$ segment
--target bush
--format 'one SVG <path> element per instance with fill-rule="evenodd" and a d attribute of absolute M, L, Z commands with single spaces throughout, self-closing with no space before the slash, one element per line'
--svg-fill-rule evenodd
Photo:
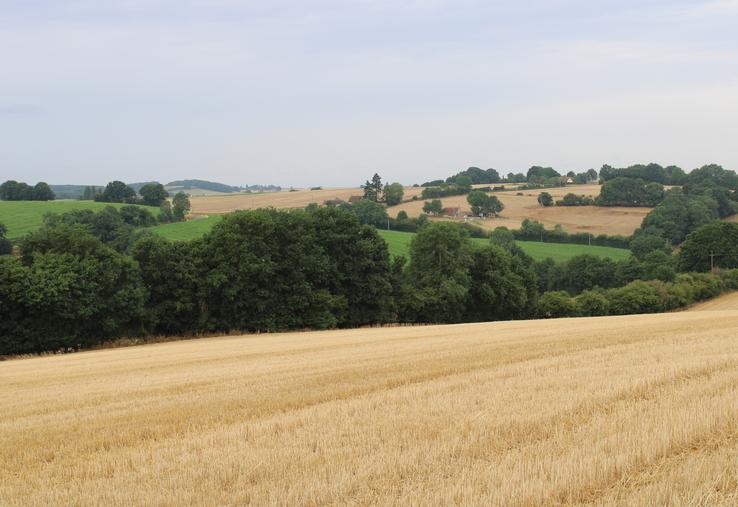
<path fill-rule="evenodd" d="M 0 185 L 0 200 L 9 201 L 46 201 L 55 200 L 56 196 L 47 183 L 43 182 L 39 182 L 33 187 L 25 183 L 9 180 Z"/>
<path fill-rule="evenodd" d="M 683 271 L 709 271 L 712 266 L 720 268 L 738 268 L 738 223 L 716 221 L 702 226 L 688 235 L 679 252 L 679 268 Z"/>
<path fill-rule="evenodd" d="M 538 301 L 538 316 L 542 318 L 551 318 L 572 317 L 577 315 L 577 308 L 574 300 L 564 291 L 545 292 Z"/>
<path fill-rule="evenodd" d="M 609 308 L 610 304 L 608 299 L 601 291 L 588 291 L 581 294 L 575 298 L 575 303 L 578 316 L 586 317 L 597 316 L 604 316 L 609 314 Z"/>
<path fill-rule="evenodd" d="M 588 206 L 594 204 L 594 200 L 590 197 L 583 195 L 577 195 L 573 193 L 568 193 L 560 200 L 556 201 L 556 206 Z"/>
<path fill-rule="evenodd" d="M 612 236 L 604 235 L 593 236 L 587 233 L 568 233 L 564 231 L 558 226 L 552 230 L 546 229 L 542 223 L 532 220 L 524 219 L 520 229 L 512 231 L 516 240 L 531 241 L 540 241 L 556 243 L 591 244 L 591 245 L 608 246 L 618 248 L 628 248 L 630 243 L 630 239 L 625 237 L 616 235 Z"/>
<path fill-rule="evenodd" d="M 648 183 L 643 180 L 621 177 L 617 177 L 604 183 L 601 188 L 600 194 L 594 202 L 599 206 L 613 206 L 636 207 L 640 206 L 653 207 L 659 204 L 664 198 L 665 194 L 663 186 L 658 183 Z"/>

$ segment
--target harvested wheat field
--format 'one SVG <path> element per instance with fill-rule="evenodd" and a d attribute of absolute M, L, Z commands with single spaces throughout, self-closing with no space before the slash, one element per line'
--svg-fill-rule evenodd
<path fill-rule="evenodd" d="M 596 197 L 600 191 L 600 185 L 575 185 L 571 186 L 538 190 L 529 190 L 519 191 L 524 195 L 517 195 L 518 191 L 508 191 L 495 193 L 505 207 L 500 216 L 494 219 L 474 220 L 475 224 L 487 229 L 503 226 L 516 230 L 525 218 L 541 222 L 548 228 L 552 228 L 559 223 L 567 232 L 588 232 L 593 234 L 630 235 L 640 226 L 645 216 L 650 212 L 651 208 L 578 206 L 572 207 L 542 207 L 537 201 L 538 195 L 543 191 L 549 192 L 555 200 L 560 199 L 567 193 Z M 423 200 L 399 204 L 388 209 L 389 215 L 394 216 L 401 210 L 406 211 L 410 217 L 422 214 Z M 469 208 L 465 195 L 442 198 L 443 207 L 457 207 L 468 212 Z"/>
<path fill-rule="evenodd" d="M 717 297 L 695 305 L 690 309 L 693 311 L 717 311 L 738 309 L 738 292 L 734 292 Z"/>
<path fill-rule="evenodd" d="M 218 214 L 241 210 L 273 207 L 279 209 L 286 209 L 303 208 L 312 203 L 323 205 L 327 200 L 340 199 L 346 201 L 352 196 L 363 196 L 363 189 L 357 188 L 329 188 L 318 190 L 301 189 L 293 191 L 286 191 L 266 193 L 242 194 L 228 194 L 216 196 L 195 196 L 191 197 L 192 214 Z M 405 198 L 408 199 L 415 195 L 420 195 L 422 188 L 416 187 L 405 187 Z"/>
<path fill-rule="evenodd" d="M 0 505 L 267 505 L 377 504 L 410 505 L 734 505 L 738 504 L 738 309 L 656 315 L 282 334 L 195 340 L 12 361 L 0 363 L 0 435 Z"/>

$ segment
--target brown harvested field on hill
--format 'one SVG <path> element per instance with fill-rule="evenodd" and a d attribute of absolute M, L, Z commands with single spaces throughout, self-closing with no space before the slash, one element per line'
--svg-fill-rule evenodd
<path fill-rule="evenodd" d="M 323 205 L 326 200 L 340 199 L 347 201 L 352 196 L 363 196 L 363 189 L 358 188 L 334 188 L 318 190 L 300 189 L 301 190 L 253 194 L 230 194 L 218 196 L 191 197 L 192 214 L 217 214 L 226 213 L 238 210 L 254 209 L 272 207 L 279 209 L 303 208 L 312 203 Z M 423 189 L 416 187 L 405 187 L 405 198 L 410 198 L 414 195 L 420 195 Z"/>
<path fill-rule="evenodd" d="M 717 297 L 695 305 L 689 309 L 691 311 L 717 311 L 738 309 L 738 292 L 734 292 Z"/>
<path fill-rule="evenodd" d="M 589 232 L 593 234 L 613 234 L 630 235 L 640 224 L 651 208 L 595 207 L 541 207 L 536 200 L 540 192 L 547 191 L 557 199 L 570 192 L 596 197 L 599 193 L 600 185 L 576 185 L 560 188 L 521 191 L 524 195 L 518 196 L 515 190 L 495 193 L 506 207 L 498 219 L 474 220 L 475 224 L 488 229 L 503 226 L 510 228 L 519 228 L 523 219 L 527 218 L 541 222 L 549 228 L 559 224 L 568 232 Z M 282 209 L 303 208 L 311 203 L 323 204 L 326 200 L 337 199 L 348 200 L 351 196 L 364 194 L 360 188 L 334 188 L 336 189 L 286 191 L 274 193 L 252 194 L 238 194 L 192 197 L 192 214 L 199 215 L 228 213 L 235 210 L 271 207 Z M 387 211 L 393 218 L 400 210 L 404 210 L 412 217 L 418 216 L 422 211 L 424 201 L 419 199 L 391 207 Z M 470 209 L 465 195 L 442 198 L 445 207 L 459 207 L 463 210 Z M 405 187 L 405 199 L 410 199 L 415 195 L 420 196 L 422 187 Z"/>
<path fill-rule="evenodd" d="M 737 505 L 738 490 L 738 309 L 656 315 L 298 333 L 194 340 L 0 363 L 0 435 L 0 505 L 367 505 L 511 505 L 526 506 L 576 504 L 619 505 Z"/>
<path fill-rule="evenodd" d="M 549 192 L 556 201 L 568 193 L 596 197 L 600 190 L 600 185 L 575 185 L 566 187 L 538 190 L 526 190 L 520 191 L 523 195 L 519 196 L 517 191 L 508 191 L 494 193 L 506 207 L 497 219 L 475 220 L 475 224 L 487 229 L 492 229 L 502 226 L 517 230 L 525 218 L 539 221 L 550 229 L 559 223 L 567 232 L 589 232 L 593 234 L 629 235 L 640 226 L 645 216 L 650 212 L 652 208 L 602 207 L 591 206 L 573 207 L 541 207 L 537 201 L 538 195 L 543 191 Z M 393 217 L 401 210 L 405 210 L 409 216 L 418 216 L 422 211 L 423 201 L 416 201 L 402 204 L 389 208 L 388 213 Z M 465 195 L 442 198 L 444 207 L 459 207 L 463 210 L 470 210 Z"/>

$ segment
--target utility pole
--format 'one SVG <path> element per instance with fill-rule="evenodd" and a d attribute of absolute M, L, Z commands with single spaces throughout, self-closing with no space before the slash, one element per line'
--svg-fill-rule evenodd
<path fill-rule="evenodd" d="M 387 230 L 390 231 L 390 221 L 388 216 L 387 221 Z"/>
<path fill-rule="evenodd" d="M 714 272 L 714 259 L 715 255 L 714 253 L 710 253 L 710 271 L 713 272 Z"/>

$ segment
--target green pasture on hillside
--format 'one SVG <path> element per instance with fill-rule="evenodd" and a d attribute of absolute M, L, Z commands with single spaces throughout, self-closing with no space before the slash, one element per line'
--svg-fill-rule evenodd
<path fill-rule="evenodd" d="M 4 223 L 8 228 L 8 239 L 18 239 L 42 226 L 43 216 L 47 213 L 61 213 L 78 209 L 100 210 L 109 205 L 119 207 L 123 204 L 100 203 L 91 201 L 58 200 L 45 202 L 31 201 L 0 201 L 0 223 Z M 627 258 L 631 254 L 629 250 L 618 248 L 572 244 L 546 243 L 527 241 L 518 241 L 517 244 L 529 255 L 537 260 L 551 258 L 557 262 L 565 261 L 577 255 L 588 254 L 606 257 L 616 260 Z M 165 224 L 153 227 L 149 230 L 170 240 L 185 241 L 200 237 L 211 230 L 213 226 L 221 220 L 222 215 L 214 215 L 184 222 Z M 378 231 L 388 244 L 391 255 L 398 256 L 408 256 L 408 249 L 414 233 L 380 230 Z M 487 245 L 489 240 L 482 238 L 472 238 L 474 245 Z M 157 210 L 152 208 L 152 212 L 157 215 Z"/>
<path fill-rule="evenodd" d="M 222 215 L 215 215 L 206 217 L 198 218 L 185 222 L 178 222 L 160 225 L 150 228 L 149 230 L 167 239 L 174 241 L 186 241 L 198 238 L 202 236 L 211 230 L 215 224 L 221 220 Z"/>
<path fill-rule="evenodd" d="M 557 262 L 565 261 L 577 255 L 588 254 L 619 260 L 627 258 L 630 254 L 630 250 L 618 248 L 572 244 L 546 243 L 526 241 L 517 241 L 518 245 L 529 255 L 536 260 L 551 258 Z M 185 222 L 161 225 L 151 228 L 152 231 L 170 240 L 190 240 L 201 236 L 206 233 L 220 220 L 221 216 L 216 215 L 205 218 Z M 394 256 L 408 256 L 408 249 L 414 233 L 380 230 L 378 231 L 388 244 L 390 254 Z M 472 238 L 472 242 L 476 245 L 485 245 L 490 241 L 484 238 Z"/>
<path fill-rule="evenodd" d="M 529 255 L 536 260 L 543 260 L 550 257 L 557 262 L 562 262 L 578 255 L 587 254 L 610 258 L 614 260 L 621 260 L 626 258 L 630 255 L 630 251 L 626 249 L 609 247 L 572 244 L 548 243 L 524 241 L 515 242 Z M 390 253 L 395 256 L 408 256 L 409 246 L 414 234 L 404 232 L 380 230 L 380 234 L 388 244 Z M 473 244 L 482 246 L 489 244 L 489 240 L 485 238 L 472 238 Z"/>
<path fill-rule="evenodd" d="M 97 212 L 107 206 L 120 207 L 124 204 L 110 203 L 103 203 L 91 201 L 65 200 L 57 200 L 55 201 L 0 201 L 0 220 L 8 229 L 7 239 L 16 240 L 41 227 L 44 215 L 48 213 L 62 213 L 82 209 L 90 209 Z M 147 207 L 154 215 L 158 215 L 158 208 Z"/>

